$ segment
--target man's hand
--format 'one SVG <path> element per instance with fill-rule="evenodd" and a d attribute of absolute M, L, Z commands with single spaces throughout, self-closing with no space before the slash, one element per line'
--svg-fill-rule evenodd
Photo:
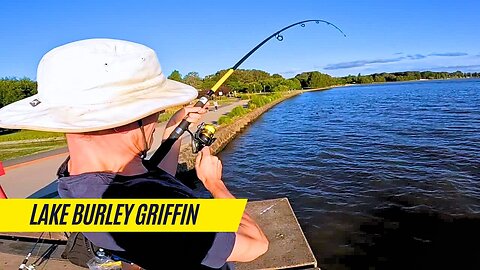
<path fill-rule="evenodd" d="M 191 105 L 185 107 L 177 111 L 169 120 L 165 128 L 162 140 L 166 140 L 173 131 L 178 124 L 187 116 L 186 120 L 192 124 L 196 124 L 201 118 L 204 114 L 208 112 L 209 108 L 209 102 L 203 107 L 194 107 Z"/>
<path fill-rule="evenodd" d="M 227 259 L 227 261 L 233 261 L 246 262 L 251 261 L 263 254 L 268 250 L 269 241 L 257 223 L 245 212 L 244 212 L 237 232 L 234 246 L 232 252 Z M 197 157 L 195 166 L 198 178 L 202 181 L 207 190 L 217 199 L 233 199 L 235 198 L 228 190 L 221 179 L 222 175 L 222 162 L 215 156 L 211 155 L 209 147 L 204 147 L 199 153 Z"/>
<path fill-rule="evenodd" d="M 209 103 L 208 103 L 203 107 L 193 107 L 193 105 L 190 105 L 180 109 L 171 117 L 168 123 L 169 124 L 177 125 L 186 117 L 184 116 L 188 116 L 187 121 L 194 124 L 198 122 L 203 114 L 207 113 L 209 109 Z"/>
<path fill-rule="evenodd" d="M 171 117 L 166 126 L 162 136 L 162 141 L 166 140 L 182 120 L 187 116 L 187 121 L 194 124 L 198 122 L 203 114 L 205 114 L 208 110 L 208 102 L 203 108 L 199 107 L 193 107 L 193 105 L 188 106 L 183 108 L 179 110 Z M 172 175 L 176 174 L 178 162 L 178 158 L 181 146 L 182 141 L 180 138 L 172 147 L 171 149 L 162 161 L 160 162 L 159 167 L 168 173 Z"/>
<path fill-rule="evenodd" d="M 212 192 L 211 189 L 215 187 L 216 183 L 221 182 L 222 174 L 222 164 L 218 157 L 211 155 L 209 147 L 205 147 L 197 154 L 196 162 L 195 166 L 198 178 L 199 178 L 207 189 Z"/>

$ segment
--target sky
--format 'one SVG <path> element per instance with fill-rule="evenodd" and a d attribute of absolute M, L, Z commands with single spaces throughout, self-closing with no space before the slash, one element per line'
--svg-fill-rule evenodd
<path fill-rule="evenodd" d="M 305 71 L 315 70 L 335 76 L 340 76 L 413 70 L 452 71 L 460 70 L 466 72 L 480 71 L 480 1 L 420 1 L 323 1 L 319 0 L 271 1 L 252 0 L 238 1 L 98 1 L 48 1 L 2 0 L 0 12 L 0 77 L 28 77 L 35 80 L 37 66 L 42 56 L 51 49 L 73 41 L 90 38 L 109 38 L 122 39 L 144 44 L 155 50 L 166 75 L 177 69 L 184 75 L 191 71 L 198 72 L 202 77 L 233 66 L 241 57 L 266 37 L 289 24 L 306 19 L 317 19 L 326 20 L 336 25 L 346 33 L 346 38 L 331 26 L 313 23 L 292 28 L 283 33 L 283 41 L 272 39 L 248 59 L 240 68 L 265 70 L 270 73 L 278 73 L 288 78 Z"/>

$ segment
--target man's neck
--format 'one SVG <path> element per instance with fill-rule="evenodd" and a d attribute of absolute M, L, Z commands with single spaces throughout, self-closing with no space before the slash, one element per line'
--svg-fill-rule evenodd
<path fill-rule="evenodd" d="M 126 157 L 120 157 L 115 158 L 110 156 L 100 157 L 96 156 L 96 157 L 80 155 L 71 155 L 71 157 L 68 165 L 70 175 L 76 175 L 84 173 L 99 172 L 107 172 L 119 174 L 128 176 L 133 175 L 137 175 L 145 173 L 148 171 L 143 165 L 140 157 L 136 156 L 126 159 Z"/>

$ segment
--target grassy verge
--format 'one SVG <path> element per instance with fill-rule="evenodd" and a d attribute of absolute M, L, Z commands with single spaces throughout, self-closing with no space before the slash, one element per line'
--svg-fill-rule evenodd
<path fill-rule="evenodd" d="M 32 141 L 24 142 L 20 142 L 13 144 L 2 145 L 0 148 L 0 160 L 4 161 L 6 160 L 13 159 L 34 154 L 55 149 L 67 146 L 65 140 L 51 140 L 47 141 L 31 142 Z"/>
<path fill-rule="evenodd" d="M 164 113 L 160 114 L 158 121 L 159 123 L 168 121 L 175 113 L 177 111 L 183 107 L 184 106 L 178 106 L 174 107 L 166 109 Z M 219 106 L 222 106 L 230 104 L 235 102 L 239 100 L 238 98 L 223 97 L 217 99 Z M 210 101 L 210 107 L 213 107 L 213 101 Z M 193 104 L 197 102 L 195 101 L 194 101 Z"/>
<path fill-rule="evenodd" d="M 34 140 L 43 139 L 60 138 L 64 138 L 64 133 L 48 132 L 37 131 L 25 130 L 15 132 L 11 133 L 2 135 L 0 135 L 0 143 L 3 142 L 19 141 L 24 140 Z"/>
<path fill-rule="evenodd" d="M 16 132 L 0 135 L 0 160 L 2 161 L 12 159 L 59 148 L 66 146 L 65 138 L 63 133 L 22 130 Z"/>
<path fill-rule="evenodd" d="M 274 93 L 272 94 L 246 94 L 242 96 L 242 99 L 249 99 L 248 103 L 247 108 L 241 107 L 243 106 L 238 106 L 234 108 L 226 115 L 221 116 L 218 121 L 218 125 L 226 125 L 232 123 L 235 119 L 244 115 L 257 108 L 259 108 L 275 100 L 282 98 L 286 94 L 278 93 Z"/>

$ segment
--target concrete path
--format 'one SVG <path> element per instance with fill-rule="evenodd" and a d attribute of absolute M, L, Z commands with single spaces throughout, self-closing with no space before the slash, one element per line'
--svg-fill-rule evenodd
<path fill-rule="evenodd" d="M 4 162 L 5 170 L 5 175 L 0 176 L 0 184 L 9 198 L 25 198 L 31 195 L 37 191 L 47 186 L 52 185 L 52 190 L 56 189 L 53 183 L 56 178 L 56 172 L 61 163 L 65 160 L 68 155 L 68 148 L 63 148 L 18 159 Z M 201 121 L 209 123 L 215 123 L 223 115 L 229 112 L 235 107 L 244 105 L 248 102 L 244 100 L 240 100 L 225 106 L 220 106 L 216 112 L 212 110 L 203 117 Z M 150 156 L 157 149 L 160 144 L 162 133 L 166 124 L 161 122 L 158 126 L 154 135 L 154 144 L 149 154 Z M 182 139 L 184 144 L 190 142 L 189 135 L 186 133 Z M 191 126 L 191 130 L 196 130 L 196 126 Z"/>

